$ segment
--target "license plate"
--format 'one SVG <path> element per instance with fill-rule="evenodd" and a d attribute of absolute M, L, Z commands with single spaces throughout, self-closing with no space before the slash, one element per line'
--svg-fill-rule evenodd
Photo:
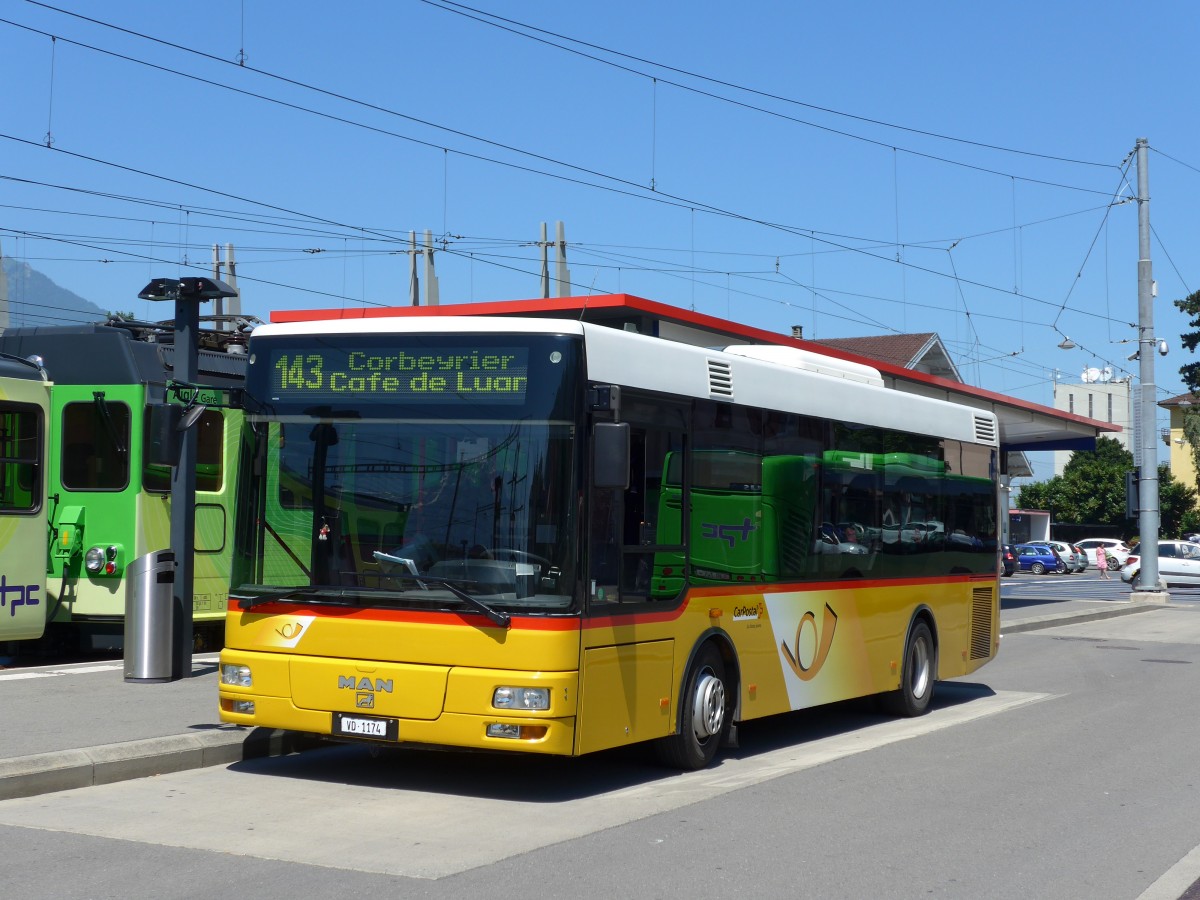
<path fill-rule="evenodd" d="M 356 716 L 351 716 L 340 713 L 333 713 L 332 734 L 339 736 L 347 736 L 392 741 L 398 741 L 398 720 L 394 719 Z"/>

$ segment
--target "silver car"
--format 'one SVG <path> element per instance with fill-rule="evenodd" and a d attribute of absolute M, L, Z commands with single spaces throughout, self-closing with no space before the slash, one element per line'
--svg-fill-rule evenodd
<path fill-rule="evenodd" d="M 1087 569 L 1088 559 L 1085 553 L 1078 551 L 1074 545 L 1060 541 L 1047 541 L 1048 545 L 1054 548 L 1066 565 L 1066 574 L 1081 572 Z"/>
<path fill-rule="evenodd" d="M 1096 556 L 1102 549 L 1105 554 L 1110 570 L 1120 569 L 1129 555 L 1130 549 L 1123 541 L 1113 538 L 1089 538 L 1077 542 L 1076 546 L 1083 550 L 1087 556 L 1090 564 L 1096 565 Z"/>
<path fill-rule="evenodd" d="M 1200 585 L 1200 545 L 1185 541 L 1160 541 L 1158 547 L 1158 558 L 1159 580 L 1167 586 Z M 1141 568 L 1140 545 L 1135 545 L 1120 572 L 1121 579 L 1126 582 L 1130 582 L 1137 577 Z"/>

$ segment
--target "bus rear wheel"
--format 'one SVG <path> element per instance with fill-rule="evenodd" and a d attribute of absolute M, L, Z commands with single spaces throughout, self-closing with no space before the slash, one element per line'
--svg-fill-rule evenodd
<path fill-rule="evenodd" d="M 917 717 L 927 712 L 933 696 L 936 677 L 936 650 L 931 630 L 925 620 L 917 620 L 910 630 L 906 643 L 899 689 L 883 697 L 883 707 L 893 714 L 906 717 Z"/>
<path fill-rule="evenodd" d="M 700 649 L 693 660 L 685 684 L 679 733 L 659 739 L 654 746 L 660 762 L 675 768 L 690 770 L 702 769 L 711 763 L 729 728 L 729 710 L 726 699 L 725 665 L 720 653 L 710 641 Z"/>

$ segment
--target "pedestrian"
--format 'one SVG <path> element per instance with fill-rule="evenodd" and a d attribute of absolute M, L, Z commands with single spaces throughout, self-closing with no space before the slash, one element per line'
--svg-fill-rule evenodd
<path fill-rule="evenodd" d="M 1101 546 L 1096 548 L 1096 565 L 1102 579 L 1109 579 L 1108 568 L 1108 564 L 1105 547 Z"/>

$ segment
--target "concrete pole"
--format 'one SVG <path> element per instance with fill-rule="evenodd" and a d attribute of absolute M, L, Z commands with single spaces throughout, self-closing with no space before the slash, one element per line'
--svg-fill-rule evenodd
<path fill-rule="evenodd" d="M 434 265 L 434 249 L 431 231 L 426 229 L 424 254 L 425 260 L 425 282 L 426 306 L 438 306 L 440 302 L 439 287 Z"/>
<path fill-rule="evenodd" d="M 1150 253 L 1151 243 L 1147 157 L 1147 139 L 1139 138 L 1136 143 L 1139 252 L 1138 273 L 1138 328 L 1139 374 L 1141 381 L 1141 400 L 1139 409 L 1141 450 L 1140 461 L 1138 523 L 1141 548 L 1141 566 L 1131 600 L 1166 602 L 1170 597 L 1159 588 L 1158 544 L 1160 520 L 1158 475 L 1157 470 L 1155 355 L 1157 350 L 1153 322 L 1153 286 Z"/>
<path fill-rule="evenodd" d="M 420 289 L 416 259 L 417 253 L 417 248 L 416 235 L 415 231 L 410 231 L 410 248 L 408 252 L 410 259 L 410 305 L 415 307 L 420 305 Z"/>
<path fill-rule="evenodd" d="M 236 296 L 229 298 L 226 308 L 228 314 L 235 315 L 241 315 L 242 311 L 241 305 L 240 290 L 237 285 L 235 257 L 233 244 L 229 243 L 226 246 L 226 277 L 224 281 L 231 288 L 237 292 Z"/>
<path fill-rule="evenodd" d="M 563 221 L 557 221 L 556 226 L 556 239 L 555 243 L 557 250 L 555 297 L 571 297 L 571 278 L 567 263 L 567 244 L 565 238 L 565 227 Z"/>
<path fill-rule="evenodd" d="M 539 242 L 539 246 L 541 250 L 541 298 L 546 299 L 550 298 L 550 282 L 548 260 L 547 224 L 544 221 L 541 225 L 541 237 Z"/>

